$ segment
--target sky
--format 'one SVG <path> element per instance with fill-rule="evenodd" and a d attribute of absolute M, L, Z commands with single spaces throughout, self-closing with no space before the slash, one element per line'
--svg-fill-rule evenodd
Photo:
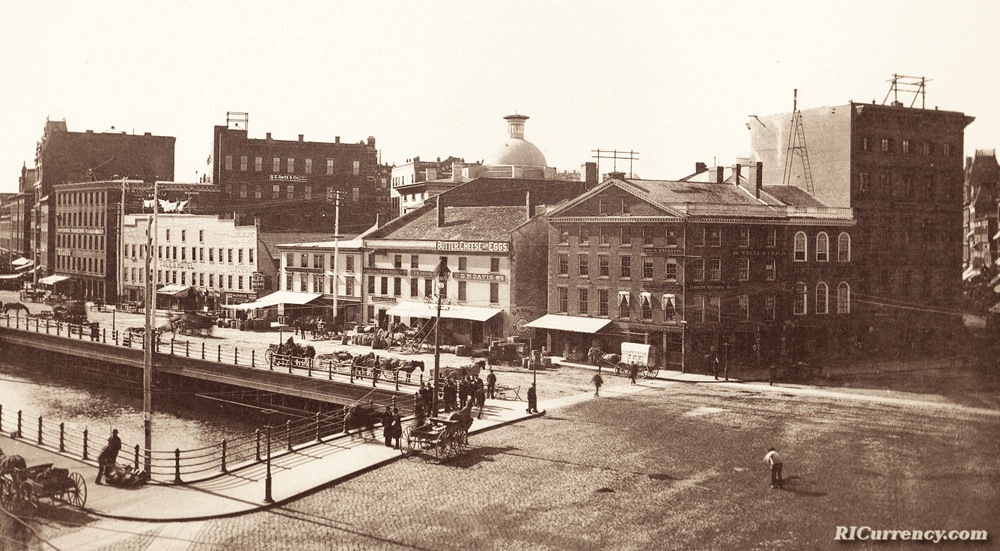
<path fill-rule="evenodd" d="M 729 165 L 749 149 L 748 117 L 791 112 L 793 89 L 797 89 L 800 109 L 886 99 L 892 73 L 928 77 L 926 105 L 977 117 L 966 130 L 965 153 L 996 148 L 1000 137 L 1000 73 L 993 27 L 1000 18 L 1000 1 L 972 1 L 712 2 L 506 1 L 353 2 L 315 1 L 19 2 L 0 0 L 4 15 L 0 43 L 0 192 L 15 192 L 22 164 L 31 167 L 46 119 L 67 121 L 69 131 L 123 131 L 176 137 L 174 181 L 191 182 L 209 171 L 213 126 L 225 124 L 227 111 L 248 112 L 250 138 L 296 139 L 357 142 L 374 135 L 383 162 L 400 164 L 415 156 L 428 159 L 453 155 L 469 161 L 489 160 L 507 137 L 504 116 L 515 113 L 529 116 L 524 137 L 542 149 L 550 166 L 576 171 L 597 149 L 639 152 L 631 170 L 642 178 L 678 178 L 693 172 L 696 161 Z M 607 172 L 611 161 L 601 160 L 601 172 Z"/>

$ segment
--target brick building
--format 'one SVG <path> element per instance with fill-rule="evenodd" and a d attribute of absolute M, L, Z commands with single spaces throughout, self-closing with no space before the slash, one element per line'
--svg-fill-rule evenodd
<path fill-rule="evenodd" d="M 869 350 L 933 348 L 936 334 L 944 340 L 962 325 L 960 315 L 940 315 L 940 311 L 959 311 L 963 266 L 962 202 L 964 128 L 975 119 L 958 112 L 906 107 L 899 103 L 881 105 L 850 102 L 846 105 L 800 110 L 810 170 L 793 154 L 787 181 L 782 180 L 789 155 L 789 135 L 793 132 L 792 113 L 761 117 L 750 122 L 752 154 L 764 163 L 765 179 L 810 190 L 826 205 L 853 209 L 857 225 L 853 255 L 858 266 L 858 283 L 853 294 L 860 316 L 866 317 L 868 330 L 862 346 Z"/>
<path fill-rule="evenodd" d="M 258 218 L 263 231 L 303 230 L 333 232 L 336 193 L 340 193 L 342 203 L 340 226 L 344 232 L 357 232 L 371 226 L 379 216 L 386 220 L 393 215 L 390 199 L 389 181 L 391 168 L 380 164 L 374 136 L 357 143 L 342 143 L 338 135 L 333 143 L 305 141 L 303 134 L 296 140 L 275 140 L 269 132 L 264 139 L 249 138 L 246 114 L 230 113 L 226 126 L 216 126 L 214 130 L 213 181 L 221 190 L 225 208 L 249 219 Z"/>
<path fill-rule="evenodd" d="M 998 165 L 994 150 L 977 150 L 974 157 L 966 158 L 964 194 L 964 218 L 963 222 L 964 248 L 963 260 L 966 270 L 962 276 L 968 279 L 985 268 L 996 269 L 994 263 L 998 258 L 998 241 L 995 236 L 998 230 L 998 215 L 997 202 L 1000 198 L 1000 165 Z"/>

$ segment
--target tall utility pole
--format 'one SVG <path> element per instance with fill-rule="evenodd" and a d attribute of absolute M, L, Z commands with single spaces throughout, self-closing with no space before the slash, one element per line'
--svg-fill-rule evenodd
<path fill-rule="evenodd" d="M 339 290 L 338 262 L 339 252 L 339 220 L 340 192 L 335 190 L 335 196 L 336 200 L 335 207 L 335 223 L 334 244 L 332 290 L 333 294 L 333 316 L 332 323 L 334 334 L 337 330 L 338 300 Z"/>
<path fill-rule="evenodd" d="M 123 286 L 123 257 L 124 239 L 123 235 L 124 225 L 126 185 L 126 177 L 122 178 L 121 196 L 118 222 L 117 256 L 116 269 L 116 290 L 114 302 L 116 310 L 119 303 Z"/>
<path fill-rule="evenodd" d="M 148 223 L 147 252 L 145 265 L 147 276 L 146 280 L 144 358 L 143 385 L 144 441 L 144 469 L 147 477 L 150 477 L 152 454 L 152 389 L 154 362 L 154 354 L 156 346 L 155 323 L 156 293 L 156 286 L 155 275 L 157 266 L 154 256 L 157 244 L 158 182 L 154 182 L 153 193 L 153 213 Z"/>

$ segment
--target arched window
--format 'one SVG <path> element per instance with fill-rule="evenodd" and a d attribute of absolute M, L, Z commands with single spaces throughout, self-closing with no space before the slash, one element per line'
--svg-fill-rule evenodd
<path fill-rule="evenodd" d="M 794 299 L 794 315 L 805 315 L 807 312 L 807 297 L 808 291 L 807 286 L 803 283 L 800 282 L 796 284 Z"/>
<path fill-rule="evenodd" d="M 816 262 L 827 262 L 829 259 L 829 240 L 828 235 L 824 232 L 819 232 L 816 237 Z"/>
<path fill-rule="evenodd" d="M 828 314 L 828 288 L 827 283 L 821 282 L 816 285 L 816 297 L 814 310 L 816 314 Z"/>
<path fill-rule="evenodd" d="M 838 286 L 837 299 L 837 314 L 850 314 L 850 288 L 849 284 L 845 282 L 841 282 Z"/>
<path fill-rule="evenodd" d="M 850 235 L 846 232 L 842 232 L 838 238 L 838 262 L 851 262 L 851 240 Z"/>
<path fill-rule="evenodd" d="M 807 260 L 807 237 L 805 233 L 800 231 L 801 232 L 796 233 L 794 239 L 794 261 L 803 262 Z"/>

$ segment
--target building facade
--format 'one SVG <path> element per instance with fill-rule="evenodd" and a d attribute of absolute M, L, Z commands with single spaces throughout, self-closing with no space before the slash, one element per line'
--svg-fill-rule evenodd
<path fill-rule="evenodd" d="M 899 103 L 888 105 L 853 103 L 799 111 L 807 147 L 790 151 L 788 137 L 794 130 L 792 113 L 756 118 L 750 124 L 753 156 L 764 162 L 765 179 L 810 191 L 822 202 L 832 207 L 852 208 L 857 225 L 854 255 L 858 268 L 858 284 L 854 292 L 860 315 L 866 316 L 873 350 L 930 350 L 936 342 L 947 342 L 951 334 L 961 328 L 961 316 L 940 313 L 960 310 L 963 266 L 962 201 L 964 128 L 975 119 L 958 112 L 906 107 Z M 808 156 L 808 165 L 799 161 L 802 152 Z"/>
<path fill-rule="evenodd" d="M 718 180 L 711 183 L 628 179 L 620 174 L 550 213 L 548 316 L 531 322 L 552 352 L 583 362 L 590 347 L 616 353 L 621 342 L 638 342 L 654 345 L 659 366 L 685 370 L 708 370 L 713 359 L 744 366 L 828 352 L 836 347 L 834 336 L 849 326 L 850 288 L 854 280 L 849 250 L 854 223 L 848 209 L 827 208 L 811 198 L 766 191 L 779 186 L 763 186 L 758 179 L 752 189 L 724 181 L 720 170 Z"/>
<path fill-rule="evenodd" d="M 963 257 L 965 269 L 962 277 L 969 278 L 986 268 L 996 269 L 995 263 L 998 259 L 998 241 L 996 237 L 998 229 L 998 215 L 997 202 L 1000 197 L 1000 165 L 998 165 L 994 150 L 977 150 L 974 157 L 967 158 L 965 171 L 963 236 L 965 236 Z"/>
<path fill-rule="evenodd" d="M 249 138 L 246 114 L 230 114 L 227 126 L 216 126 L 214 130 L 213 181 L 220 188 L 226 208 L 250 219 L 257 218 L 263 231 L 299 230 L 304 231 L 333 231 L 336 199 L 339 193 L 341 203 L 340 226 L 343 231 L 356 233 L 371 226 L 379 216 L 385 219 L 393 216 L 389 188 L 390 168 L 380 164 L 374 136 L 357 143 L 342 143 L 338 135 L 333 143 L 305 141 L 303 134 L 296 140 L 275 140 L 269 132 L 264 139 Z"/>
<path fill-rule="evenodd" d="M 295 243 L 277 245 L 280 256 L 280 290 L 311 296 L 285 303 L 281 308 L 280 314 L 287 320 L 292 320 L 301 314 L 321 317 L 338 328 L 348 325 L 356 325 L 365 323 L 361 307 L 363 290 L 362 279 L 362 267 L 365 256 L 363 240 L 359 237 L 351 240 Z"/>

